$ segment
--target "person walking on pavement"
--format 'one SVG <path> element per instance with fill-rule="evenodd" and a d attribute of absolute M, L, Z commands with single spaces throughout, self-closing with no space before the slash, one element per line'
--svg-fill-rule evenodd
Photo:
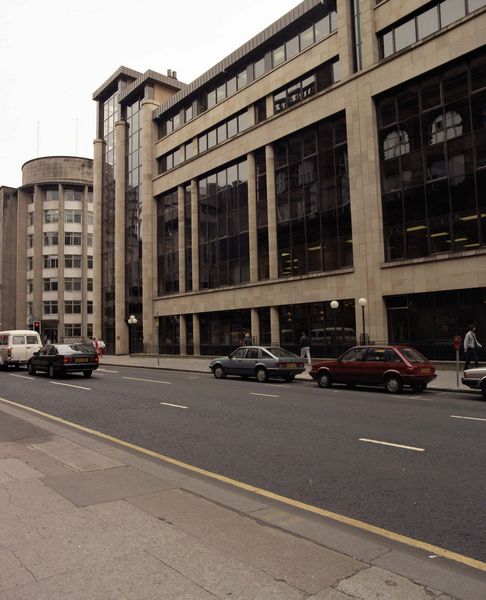
<path fill-rule="evenodd" d="M 246 346 L 251 346 L 252 344 L 252 340 L 250 334 L 247 332 L 244 337 L 243 341 L 243 345 Z"/>
<path fill-rule="evenodd" d="M 303 358 L 307 358 L 308 365 L 311 365 L 310 346 L 310 340 L 305 331 L 303 331 L 301 335 L 300 342 L 300 356 Z"/>
<path fill-rule="evenodd" d="M 475 325 L 470 325 L 464 339 L 465 363 L 464 370 L 468 369 L 471 362 L 474 362 L 476 369 L 478 366 L 478 349 L 483 347 L 478 341 L 476 337 L 475 330 Z"/>

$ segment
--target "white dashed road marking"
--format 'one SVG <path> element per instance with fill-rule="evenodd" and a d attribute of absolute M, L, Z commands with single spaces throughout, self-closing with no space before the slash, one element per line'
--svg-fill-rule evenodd
<path fill-rule="evenodd" d="M 404 445 L 388 442 L 363 438 L 359 438 L 359 441 L 364 442 L 371 443 L 399 448 L 404 449 L 420 452 L 424 452 L 426 450 L 423 448 L 421 448 Z"/>
<path fill-rule="evenodd" d="M 467 420 L 481 421 L 486 422 L 486 418 L 471 417 L 454 415 L 450 415 L 450 418 L 453 418 Z"/>
<path fill-rule="evenodd" d="M 26 379 L 30 381 L 35 381 L 34 378 L 33 378 L 29 376 L 19 375 L 12 374 L 13 377 L 16 377 Z"/>
<path fill-rule="evenodd" d="M 111 370 L 104 368 L 99 368 L 97 369 L 98 373 L 100 371 L 111 373 L 117 373 L 119 372 L 115 370 Z"/>
<path fill-rule="evenodd" d="M 184 409 L 188 409 L 188 407 L 186 406 L 174 404 L 162 402 L 159 404 L 166 406 L 178 408 Z"/>
<path fill-rule="evenodd" d="M 154 380 L 142 378 L 130 377 L 123 377 L 123 379 L 131 380 L 148 382 L 164 384 L 171 385 L 171 382 L 159 380 Z"/>
<path fill-rule="evenodd" d="M 86 390 L 91 391 L 91 388 L 81 386 L 70 384 L 58 382 L 50 381 L 49 383 L 56 385 L 59 385 L 63 386 L 76 388 Z"/>
<path fill-rule="evenodd" d="M 255 393 L 250 393 L 250 395 L 259 396 L 268 397 L 272 397 L 277 398 L 280 396 L 271 394 Z"/>

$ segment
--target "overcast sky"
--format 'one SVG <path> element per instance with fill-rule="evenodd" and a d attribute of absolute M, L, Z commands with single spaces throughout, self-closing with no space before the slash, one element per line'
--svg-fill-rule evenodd
<path fill-rule="evenodd" d="M 143 72 L 149 69 L 165 74 L 168 68 L 176 71 L 179 81 L 189 83 L 298 4 L 300 0 L 246 0 L 242 3 L 231 0 L 95 0 L 1 0 L 0 8 L 0 185 L 16 187 L 21 185 L 21 167 L 27 161 L 40 156 L 64 155 L 92 157 L 95 132 L 95 104 L 91 99 L 94 91 L 121 65 Z"/>

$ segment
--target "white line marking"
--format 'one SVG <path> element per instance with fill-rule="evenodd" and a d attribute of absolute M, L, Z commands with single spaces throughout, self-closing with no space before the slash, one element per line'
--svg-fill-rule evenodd
<path fill-rule="evenodd" d="M 104 368 L 98 368 L 97 370 L 98 372 L 101 371 L 112 373 L 117 373 L 119 372 L 115 370 L 111 370 Z"/>
<path fill-rule="evenodd" d="M 188 379 L 192 379 L 195 380 L 200 378 L 198 377 L 190 377 L 192 376 L 188 377 Z"/>
<path fill-rule="evenodd" d="M 450 418 L 454 418 L 458 419 L 469 420 L 482 421 L 486 422 L 486 418 L 468 417 L 466 416 L 450 415 Z"/>
<path fill-rule="evenodd" d="M 419 452 L 423 452 L 426 450 L 423 448 L 421 448 L 404 445 L 387 442 L 369 439 L 363 438 L 359 438 L 359 441 L 370 443 L 400 448 Z"/>
<path fill-rule="evenodd" d="M 56 385 L 58 385 L 70 387 L 86 390 L 91 391 L 91 388 L 81 386 L 70 384 L 58 382 L 50 381 L 49 383 Z"/>
<path fill-rule="evenodd" d="M 34 379 L 33 378 L 29 376 L 19 375 L 11 374 L 11 376 L 21 378 L 26 379 L 30 381 L 34 381 Z"/>
<path fill-rule="evenodd" d="M 150 382 L 164 384 L 171 385 L 171 382 L 158 380 L 154 380 L 142 378 L 130 377 L 123 377 L 123 379 L 139 381 Z"/>
<path fill-rule="evenodd" d="M 272 397 L 277 398 L 280 396 L 271 394 L 257 393 L 250 393 L 250 395 L 260 396 L 267 397 Z"/>
<path fill-rule="evenodd" d="M 159 404 L 166 406 L 179 408 L 184 409 L 188 409 L 188 407 L 186 406 L 175 404 L 168 403 L 162 402 Z"/>

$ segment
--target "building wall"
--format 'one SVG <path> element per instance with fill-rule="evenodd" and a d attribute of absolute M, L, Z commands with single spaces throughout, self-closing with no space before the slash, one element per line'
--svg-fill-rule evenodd
<path fill-rule="evenodd" d="M 17 219 L 17 192 L 15 188 L 0 187 L 0 249 L 1 253 L 0 266 L 0 327 L 3 331 L 15 327 L 16 317 L 16 284 L 17 280 L 16 265 L 16 255 L 15 251 L 16 241 Z"/>
<path fill-rule="evenodd" d="M 19 191 L 19 221 L 17 231 L 17 265 L 18 279 L 17 292 L 18 298 L 17 327 L 22 328 L 37 321 L 41 321 L 41 335 L 58 342 L 66 338 L 87 338 L 93 336 L 93 235 L 92 160 L 73 157 L 47 157 L 31 160 L 23 166 L 23 184 Z"/>

